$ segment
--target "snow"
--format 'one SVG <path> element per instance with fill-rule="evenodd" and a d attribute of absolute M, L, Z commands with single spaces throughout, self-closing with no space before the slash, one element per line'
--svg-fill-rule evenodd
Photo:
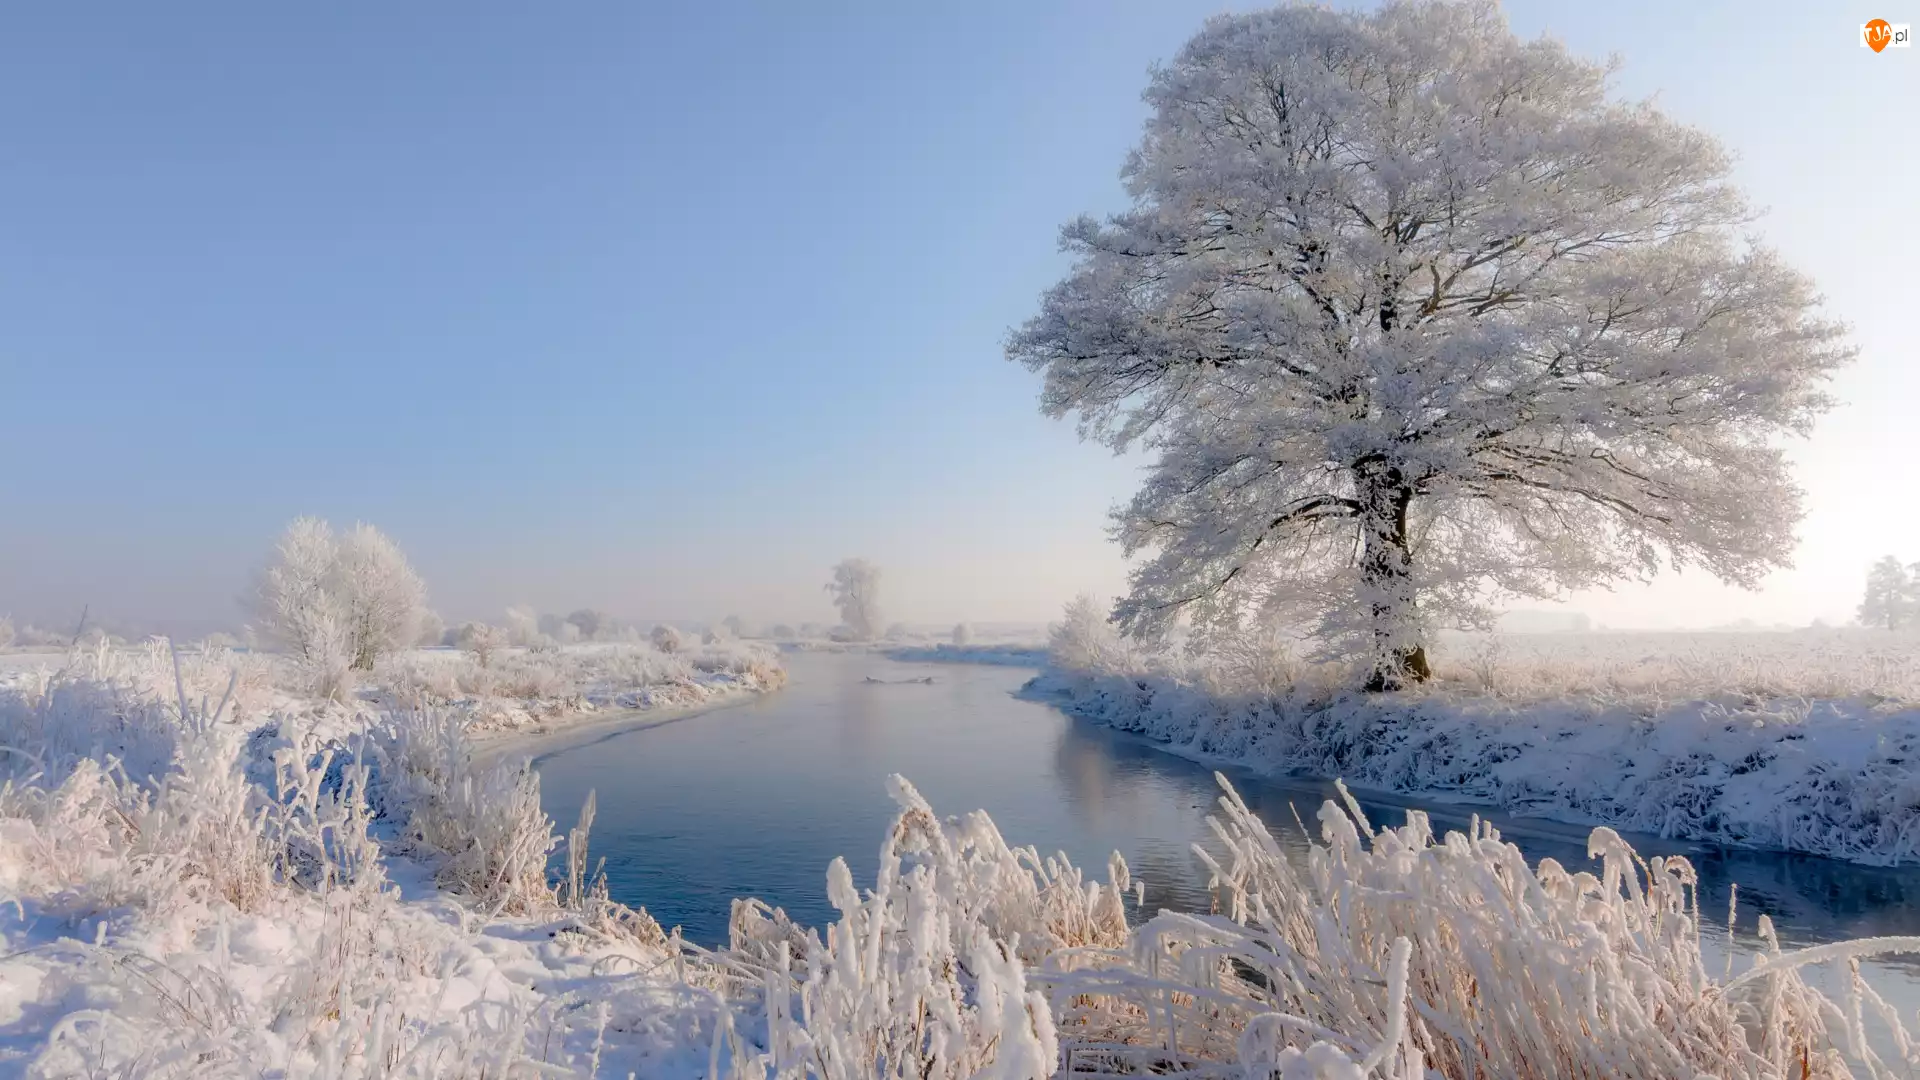
<path fill-rule="evenodd" d="M 824 884 L 840 916 L 832 926 L 804 930 L 762 904 L 736 903 L 728 947 L 703 951 L 610 899 L 590 875 L 591 801 L 563 838 L 539 809 L 538 778 L 513 761 L 483 762 L 467 738 L 486 710 L 434 703 L 375 710 L 393 686 L 362 687 L 355 707 L 301 698 L 268 659 L 147 649 L 73 656 L 60 671 L 0 679 L 0 878 L 0 1075 L 280 1076 L 887 1077 L 1041 1079 L 1060 1068 L 1215 1079 L 1247 1074 L 1335 1078 L 1539 1074 L 1547 1062 L 1587 1075 L 1742 1077 L 1845 1074 L 1870 1060 L 1861 1025 L 1897 1027 L 1854 980 L 1826 997 L 1801 977 L 1802 967 L 1920 943 L 1875 940 L 1810 954 L 1741 956 L 1725 976 L 1703 962 L 1684 860 L 1637 862 L 1620 838 L 1596 830 L 1600 875 L 1531 867 L 1490 829 L 1438 841 L 1420 818 L 1385 832 L 1330 802 L 1321 812 L 1321 844 L 1296 867 L 1229 789 L 1221 804 L 1212 859 L 1220 915 L 1150 914 L 1117 855 L 1103 879 L 1004 839 L 984 813 L 942 819 L 902 777 L 891 780 L 900 815 L 884 836 L 877 876 L 863 889 L 836 860 Z M 656 661 L 609 647 L 550 656 L 589 698 Z M 1761 988 L 1751 1004 L 1722 985 Z"/>
<path fill-rule="evenodd" d="M 1047 651 L 1044 645 L 936 644 L 930 646 L 901 647 L 887 650 L 885 654 L 889 659 L 905 662 L 955 663 L 1023 667 L 1042 667 L 1047 661 Z"/>
<path fill-rule="evenodd" d="M 1805 852 L 1879 866 L 1920 861 L 1920 696 L 1913 687 L 1920 641 L 1863 632 L 1821 635 L 1574 635 L 1464 653 L 1430 688 L 1389 695 L 1362 695 L 1299 668 L 1253 683 L 1214 660 L 1190 660 L 1099 646 L 1038 675 L 1026 689 L 1076 715 L 1148 737 L 1196 759 L 1345 780 L 1366 788 L 1461 798 L 1524 814 L 1689 839 Z"/>

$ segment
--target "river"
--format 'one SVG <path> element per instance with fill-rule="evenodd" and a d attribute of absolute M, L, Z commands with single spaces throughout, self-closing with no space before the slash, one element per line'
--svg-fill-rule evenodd
<path fill-rule="evenodd" d="M 893 662 L 876 655 L 805 653 L 786 656 L 792 680 L 785 690 L 741 706 L 536 747 L 546 809 L 564 828 L 572 824 L 589 789 L 598 793 L 591 851 L 605 860 L 611 895 L 706 945 L 724 942 L 731 899 L 754 895 L 815 926 L 833 919 L 823 883 L 833 857 L 846 856 L 858 883 L 871 883 L 881 841 L 895 810 L 884 785 L 891 772 L 908 777 L 944 816 L 985 808 L 1011 843 L 1061 852 L 1101 877 L 1108 854 L 1118 849 L 1147 888 L 1146 908 L 1206 909 L 1205 879 L 1190 852 L 1218 795 L 1212 770 L 1014 694 L 1032 672 L 1017 668 Z M 1769 913 L 1789 946 L 1862 936 L 1920 933 L 1920 868 L 1879 869 L 1801 855 L 1715 848 L 1627 834 L 1643 855 L 1684 853 L 1701 872 L 1706 913 L 1723 926 L 1730 882 L 1739 883 L 1741 930 Z M 1573 870 L 1586 865 L 1586 827 L 1513 817 L 1477 807 L 1358 791 L 1373 822 L 1399 824 L 1408 806 L 1428 810 L 1438 832 L 1463 827 L 1475 811 L 1491 819 L 1534 860 L 1551 855 Z M 1234 784 L 1284 844 L 1305 847 L 1293 813 L 1310 823 L 1332 784 L 1227 771 Z M 1920 1003 L 1920 966 L 1895 958 L 1873 963 L 1877 983 L 1909 1012 Z M 932 685 L 899 682 L 929 677 Z"/>

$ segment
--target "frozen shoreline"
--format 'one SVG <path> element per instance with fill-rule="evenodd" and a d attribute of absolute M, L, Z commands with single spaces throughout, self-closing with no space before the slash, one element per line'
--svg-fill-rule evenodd
<path fill-rule="evenodd" d="M 1920 779 L 1911 763 L 1920 761 L 1920 709 L 1851 701 L 1767 700 L 1670 702 L 1651 710 L 1596 699 L 1525 703 L 1445 690 L 1377 698 L 1355 694 L 1273 696 L 1212 693 L 1186 678 L 1144 670 L 1064 670 L 1054 666 L 1027 682 L 1021 693 L 1084 719 L 1145 737 L 1163 751 L 1208 764 L 1230 764 L 1259 772 L 1343 779 L 1356 787 L 1441 800 L 1475 801 L 1515 814 L 1580 825 L 1603 825 L 1680 840 L 1799 852 L 1881 867 L 1920 863 Z"/>
<path fill-rule="evenodd" d="M 475 767 L 485 767 L 522 754 L 531 761 L 613 735 L 651 729 L 750 703 L 777 692 L 779 688 L 738 687 L 720 691 L 706 701 L 645 708 L 625 709 L 610 713 L 595 711 L 574 712 L 532 728 L 500 728 L 474 732 L 467 737 Z"/>

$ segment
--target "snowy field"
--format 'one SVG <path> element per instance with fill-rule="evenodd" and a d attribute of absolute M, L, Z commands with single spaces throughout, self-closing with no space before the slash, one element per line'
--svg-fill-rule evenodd
<path fill-rule="evenodd" d="M 1041 644 L 1009 643 L 1005 644 L 986 644 L 913 646 L 888 649 L 885 654 L 888 658 L 904 662 L 960 663 L 1028 667 L 1041 667 L 1047 662 L 1047 649 Z"/>
<path fill-rule="evenodd" d="M 736 903 L 730 946 L 712 953 L 691 946 L 597 888 L 587 843 L 592 807 L 562 836 L 540 810 L 537 777 L 514 764 L 477 766 L 468 732 L 496 722 L 488 701 L 627 701 L 618 685 L 641 671 L 699 683 L 695 660 L 647 659 L 622 646 L 528 657 L 560 671 L 531 698 L 522 683 L 466 670 L 461 656 L 412 654 L 347 704 L 303 698 L 260 657 L 147 649 L 96 652 L 0 680 L 0 1076 L 890 1077 L 894 1061 L 925 1077 L 1048 1077 L 1065 1065 L 1075 1073 L 1346 1078 L 1495 1075 L 1871 1075 L 1873 1046 L 1905 1045 L 1869 990 L 1842 977 L 1832 1000 L 1803 983 L 1801 966 L 1919 942 L 1863 942 L 1781 957 L 1767 948 L 1726 968 L 1703 960 L 1685 862 L 1640 862 L 1606 829 L 1593 834 L 1599 874 L 1535 867 L 1491 833 L 1435 841 L 1422 822 L 1382 833 L 1330 802 L 1318 817 L 1322 846 L 1303 866 L 1288 863 L 1262 825 L 1229 796 L 1220 809 L 1215 916 L 1160 913 L 1131 928 L 1132 882 L 1117 859 L 1103 880 L 1005 841 L 982 814 L 942 820 L 902 780 L 877 879 L 859 889 L 837 862 L 822 883 L 841 914 L 835 926 L 803 931 L 758 904 Z"/>
<path fill-rule="evenodd" d="M 1920 862 L 1920 639 L 1856 630 L 1761 633 L 1590 634 L 1448 640 L 1437 653 L 1435 682 L 1415 692 L 1368 696 L 1341 690 L 1340 673 L 1301 663 L 1283 642 L 1240 642 L 1203 660 L 1126 647 L 1095 627 L 1059 639 L 1055 664 L 1028 689 L 1078 715 L 1159 740 L 1170 750 L 1205 760 L 1343 779 L 1360 787 L 1479 800 L 1521 813 L 1684 838 L 1801 851 L 1871 864 Z"/>

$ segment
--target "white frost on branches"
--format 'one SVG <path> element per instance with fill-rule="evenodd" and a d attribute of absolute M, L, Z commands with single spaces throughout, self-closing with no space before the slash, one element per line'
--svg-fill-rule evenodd
<path fill-rule="evenodd" d="M 328 671 L 345 667 L 370 670 L 377 659 L 411 646 L 417 639 L 426 608 L 425 587 L 396 545 L 372 525 L 360 524 L 338 536 L 324 520 L 302 517 L 291 523 L 276 546 L 273 562 L 259 576 L 251 603 L 259 628 L 306 663 Z"/>
<path fill-rule="evenodd" d="M 1542 597 L 1673 566 L 1695 566 L 1745 586 L 1786 562 L 1801 505 L 1776 439 L 1805 429 L 1827 403 L 1819 383 L 1852 355 L 1841 326 L 1818 317 L 1812 283 L 1738 232 L 1752 217 L 1718 143 L 1643 104 L 1609 101 L 1606 70 L 1550 40 L 1519 41 L 1493 3 L 1393 3 L 1372 14 L 1300 6 L 1215 18 L 1150 82 L 1148 131 L 1123 172 L 1135 205 L 1104 222 L 1082 217 L 1062 231 L 1077 264 L 1008 343 L 1009 356 L 1044 374 L 1044 411 L 1079 414 L 1083 436 L 1158 453 L 1150 476 L 1115 524 L 1128 553 L 1150 552 L 1113 614 L 1131 632 L 1160 632 L 1184 613 L 1200 625 L 1305 618 L 1334 652 L 1366 659 L 1376 689 L 1426 676 L 1425 635 L 1437 623 L 1481 624 L 1498 595 Z"/>
<path fill-rule="evenodd" d="M 872 640 L 880 634 L 881 614 L 878 599 L 879 584 L 881 572 L 878 566 L 863 558 L 848 558 L 833 567 L 833 580 L 825 588 L 832 594 L 842 620 L 858 640 Z"/>

